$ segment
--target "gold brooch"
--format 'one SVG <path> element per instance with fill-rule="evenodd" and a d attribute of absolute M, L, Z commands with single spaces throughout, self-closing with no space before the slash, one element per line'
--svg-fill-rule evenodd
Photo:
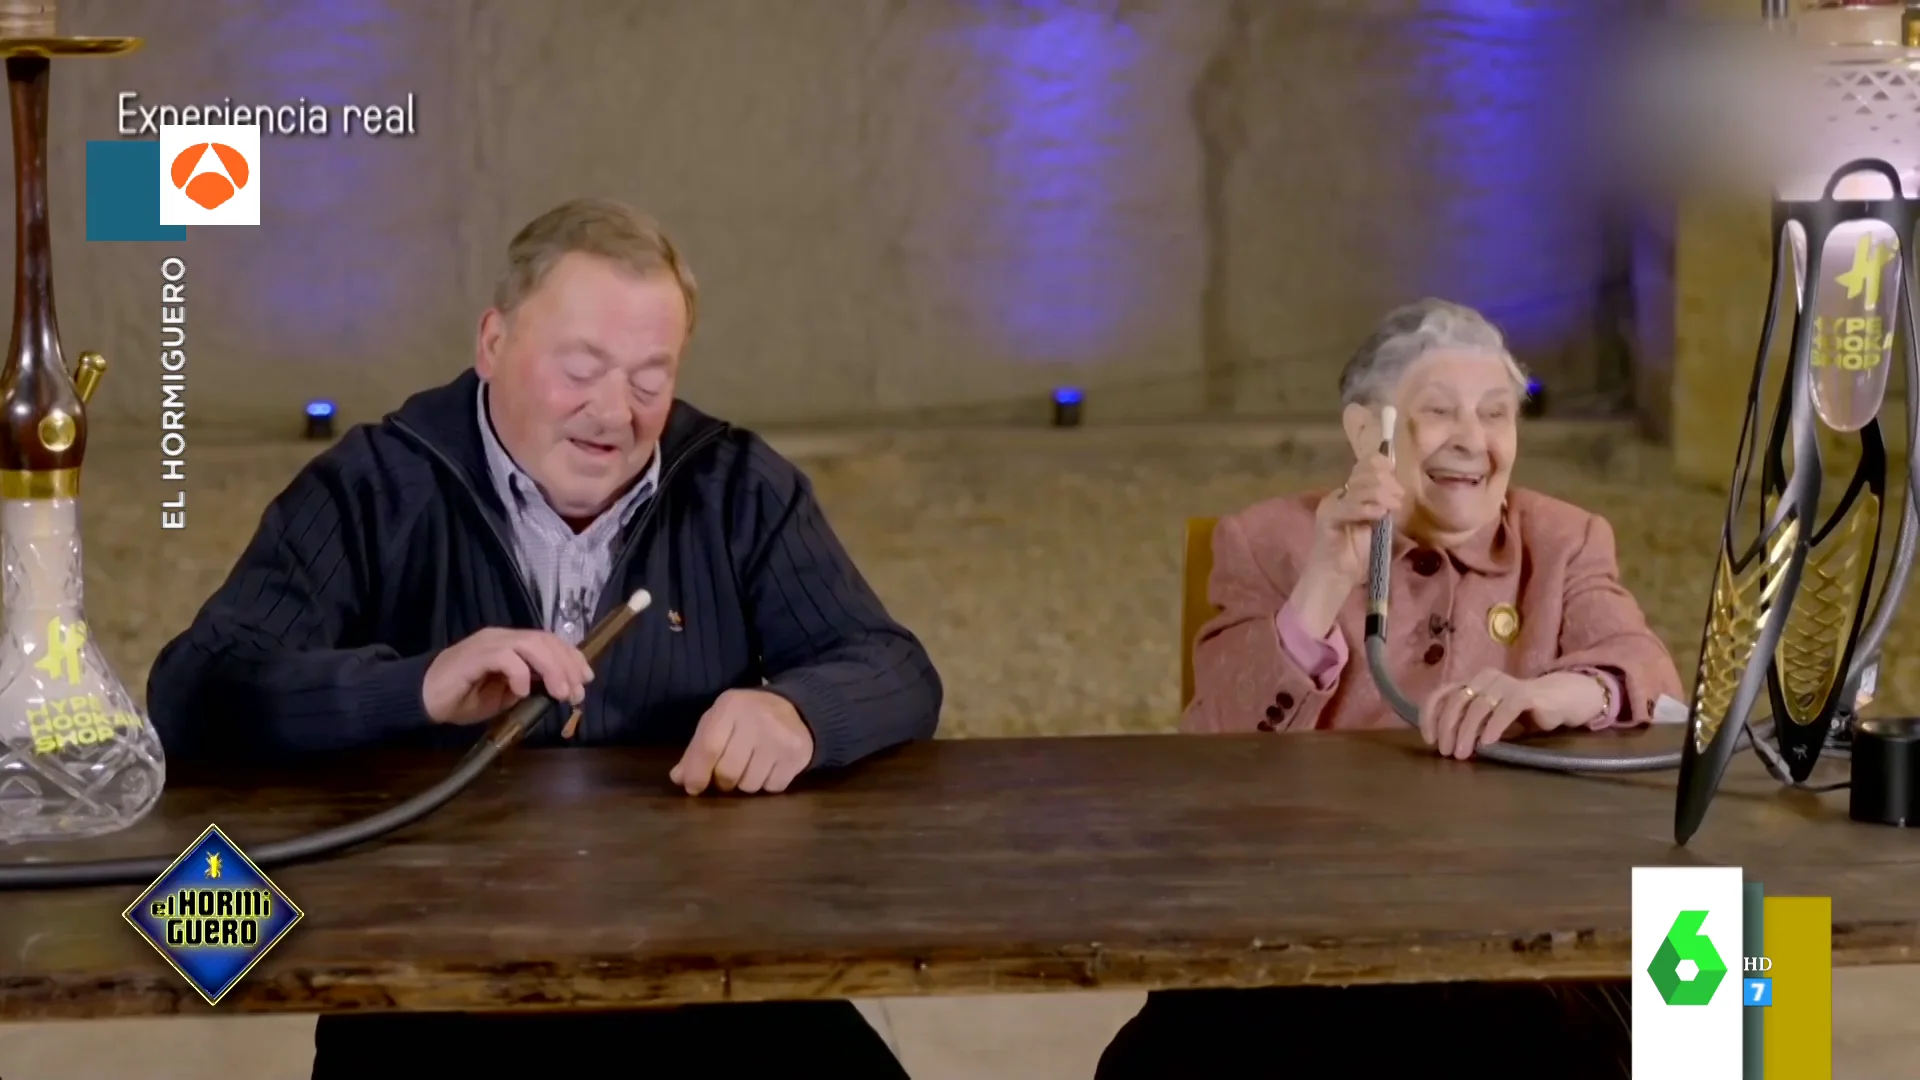
<path fill-rule="evenodd" d="M 1488 617 L 1488 630 L 1492 639 L 1503 645 L 1510 646 L 1516 641 L 1520 633 L 1521 623 L 1519 613 L 1516 607 L 1509 603 L 1501 603 L 1490 609 Z"/>

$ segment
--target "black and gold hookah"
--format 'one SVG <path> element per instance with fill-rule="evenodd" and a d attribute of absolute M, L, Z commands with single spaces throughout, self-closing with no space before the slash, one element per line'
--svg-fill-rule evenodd
<path fill-rule="evenodd" d="M 1903 825 L 1920 820 L 1920 718 L 1859 716 L 1873 696 L 1885 640 L 1904 595 L 1920 535 L 1920 486 L 1911 463 L 1920 423 L 1920 327 L 1916 320 L 1920 159 L 1920 3 L 1901 4 L 1826 3 L 1815 11 L 1829 29 L 1819 43 L 1830 50 L 1816 81 L 1831 110 L 1820 136 L 1831 140 L 1826 166 L 1778 188 L 1772 209 L 1773 272 L 1692 695 L 1675 818 L 1675 839 L 1684 844 L 1700 826 L 1750 718 L 1764 699 L 1771 712 L 1777 776 L 1805 787 L 1824 754 L 1841 747 L 1851 752 L 1850 815 L 1857 820 Z M 1906 413 L 1906 492 L 1890 559 L 1881 566 L 1891 470 L 1882 413 L 1896 362 L 1903 372 Z M 1794 304 L 1788 349 L 1777 359 L 1773 348 L 1785 302 Z M 1828 454 L 1857 461 L 1826 506 L 1822 504 L 1834 480 Z M 1785 0 L 1768 0 L 1763 13 L 1776 26 L 1792 21 Z"/>
<path fill-rule="evenodd" d="M 1904 507 L 1890 557 L 1881 562 L 1891 467 L 1881 413 L 1896 362 L 1903 371 L 1909 460 L 1920 431 L 1920 334 L 1916 334 L 1916 224 L 1920 218 L 1920 0 L 1828 0 L 1796 14 L 1786 0 L 1762 0 L 1763 21 L 1787 47 L 1788 74 L 1817 106 L 1809 153 L 1824 163 L 1774 190 L 1771 282 L 1689 703 L 1663 703 L 1685 711 L 1686 731 L 1680 752 L 1643 755 L 1569 754 L 1516 744 L 1495 744 L 1477 752 L 1488 761 L 1573 774 L 1679 770 L 1674 839 L 1684 845 L 1699 828 L 1738 748 L 1750 745 L 1781 784 L 1817 792 L 1850 786 L 1850 817 L 1897 826 L 1920 822 L 1920 718 L 1860 718 L 1874 691 L 1883 645 L 1906 589 L 1920 535 L 1920 480 L 1907 468 Z M 1387 562 L 1377 557 L 1370 569 L 1366 653 L 1383 698 L 1407 722 L 1417 724 L 1419 707 L 1396 688 L 1386 662 Z M 1851 781 L 1822 787 L 1809 782 L 1821 760 L 1849 755 Z M 1793 311 L 1784 357 L 1774 355 L 1785 306 Z M 1385 521 L 1373 539 L 1376 556 L 1390 550 L 1392 522 Z M 1853 457 L 1852 476 L 1836 487 L 1828 474 Z M 1763 699 L 1772 719 L 1754 721 Z"/>

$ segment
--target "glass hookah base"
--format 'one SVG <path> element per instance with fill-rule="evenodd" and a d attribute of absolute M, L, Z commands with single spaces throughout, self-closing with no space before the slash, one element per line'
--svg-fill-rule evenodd
<path fill-rule="evenodd" d="M 155 732 L 90 642 L 78 647 L 79 663 L 51 677 L 33 663 L 33 657 L 60 656 L 58 645 L 50 652 L 43 641 L 23 642 L 19 632 L 9 632 L 0 642 L 0 681 L 0 842 L 78 839 L 116 831 L 137 822 L 156 803 L 164 782 L 164 754 Z"/>
<path fill-rule="evenodd" d="M 76 505 L 70 500 L 9 500 L 0 500 L 0 584 L 4 584 L 5 631 L 0 636 L 0 842 L 78 839 L 116 831 L 137 822 L 156 803 L 164 782 L 164 754 L 156 733 L 114 672 L 88 630 L 81 602 L 82 573 Z"/>
<path fill-rule="evenodd" d="M 134 824 L 153 806 L 162 787 L 163 770 L 156 747 L 145 747 L 139 733 L 123 733 L 121 737 L 88 753 L 39 754 L 33 745 L 0 744 L 0 843 L 81 839 L 115 832 Z"/>

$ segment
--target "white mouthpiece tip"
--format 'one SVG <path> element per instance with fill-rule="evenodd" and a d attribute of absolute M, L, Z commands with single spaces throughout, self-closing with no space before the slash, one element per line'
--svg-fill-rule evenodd
<path fill-rule="evenodd" d="M 1688 703 L 1664 694 L 1656 701 L 1651 718 L 1652 722 L 1656 724 L 1687 725 L 1691 718 L 1691 709 Z"/>
<path fill-rule="evenodd" d="M 645 588 L 635 591 L 628 599 L 627 606 L 631 611 L 637 614 L 647 609 L 651 603 L 651 595 Z"/>
<path fill-rule="evenodd" d="M 1391 440 L 1396 433 L 1397 411 L 1393 406 L 1385 406 L 1382 410 L 1382 421 L 1384 438 Z"/>

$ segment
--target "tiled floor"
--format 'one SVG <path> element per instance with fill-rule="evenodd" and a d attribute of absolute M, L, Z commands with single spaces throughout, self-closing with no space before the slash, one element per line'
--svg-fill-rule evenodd
<path fill-rule="evenodd" d="M 1141 996 L 1130 992 L 966 998 L 886 999 L 863 1003 L 863 1009 L 894 1048 L 914 1080 L 1086 1080 L 1111 1034 L 1139 1007 Z M 311 1017 L 272 1017 L 211 1020 L 146 1020 L 0 1025 L 0 1080 L 306 1080 L 311 1059 Z M 1835 1080 L 1911 1080 L 1920 1070 L 1920 966 L 1838 971 L 1835 981 Z"/>

